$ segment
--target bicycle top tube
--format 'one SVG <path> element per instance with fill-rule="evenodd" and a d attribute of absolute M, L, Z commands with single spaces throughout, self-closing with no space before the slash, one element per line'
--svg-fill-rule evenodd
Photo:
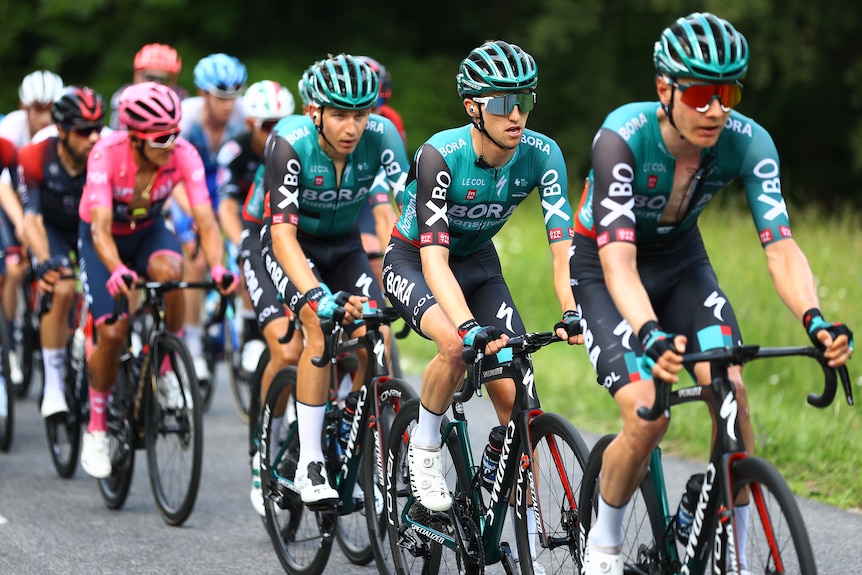
<path fill-rule="evenodd" d="M 798 356 L 814 358 L 820 364 L 824 374 L 824 391 L 819 395 L 812 393 L 807 398 L 809 404 L 819 408 L 825 408 L 833 402 L 837 391 L 837 382 L 840 377 L 848 405 L 854 405 L 852 390 L 846 365 L 836 368 L 830 367 L 821 349 L 812 346 L 762 348 L 757 345 L 740 345 L 738 346 L 717 348 L 701 352 L 683 355 L 683 365 L 690 366 L 702 362 L 710 362 L 713 381 L 727 381 L 729 368 L 733 365 L 742 365 L 755 359 Z M 670 407 L 695 400 L 708 401 L 715 396 L 705 392 L 704 387 L 697 384 L 672 391 L 670 383 L 655 379 L 656 398 L 652 407 L 648 409 L 644 407 L 638 408 L 638 416 L 648 420 L 654 420 L 663 414 L 670 418 Z"/>
<path fill-rule="evenodd" d="M 487 381 L 482 372 L 482 365 L 484 357 L 484 348 L 487 344 L 487 336 L 483 333 L 479 333 L 471 346 L 465 346 L 462 352 L 462 357 L 467 365 L 467 375 L 460 391 L 455 394 L 453 404 L 467 402 L 474 393 L 481 397 L 481 385 Z M 511 337 L 503 348 L 511 348 L 513 356 L 512 364 L 516 365 L 518 361 L 528 357 L 529 355 L 550 344 L 565 341 L 558 338 L 554 332 L 533 332 Z"/>
<path fill-rule="evenodd" d="M 363 312 L 361 320 L 357 320 L 350 328 L 364 326 L 368 329 L 365 335 L 342 341 L 341 337 L 346 326 L 342 323 L 345 312 L 342 307 L 338 307 L 333 314 L 333 319 L 321 319 L 320 327 L 324 334 L 324 350 L 321 357 L 312 357 L 312 363 L 318 367 L 323 367 L 332 362 L 334 358 L 342 353 L 356 349 L 367 347 L 368 337 L 374 332 L 379 332 L 380 327 L 390 324 L 400 318 L 396 310 L 390 307 L 378 308 L 369 308 Z"/>

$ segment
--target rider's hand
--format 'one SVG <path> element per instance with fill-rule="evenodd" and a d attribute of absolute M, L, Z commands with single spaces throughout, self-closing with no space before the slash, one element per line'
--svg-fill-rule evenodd
<path fill-rule="evenodd" d="M 123 264 L 119 264 L 112 272 L 106 283 L 106 287 L 110 295 L 115 298 L 119 295 L 129 296 L 130 290 L 124 279 L 124 276 L 130 276 L 132 279 L 132 286 L 137 281 L 138 277 L 137 273 L 127 267 Z"/>
<path fill-rule="evenodd" d="M 510 338 L 498 328 L 494 326 L 480 326 L 475 319 L 471 319 L 458 326 L 458 333 L 466 347 L 474 347 L 474 345 L 477 335 L 481 334 L 486 338 L 485 354 L 495 354 L 499 352 Z"/>
<path fill-rule="evenodd" d="M 819 309 L 813 308 L 803 315 L 803 323 L 810 338 L 814 345 L 823 350 L 825 356 L 829 361 L 829 367 L 839 367 L 845 364 L 852 356 L 854 349 L 854 340 L 852 331 L 843 323 L 826 323 Z"/>
<path fill-rule="evenodd" d="M 237 281 L 235 276 L 227 271 L 225 267 L 221 264 L 218 264 L 210 269 L 210 274 L 217 287 L 217 288 L 222 295 L 226 295 L 231 293 L 235 290 Z M 226 286 L 224 280 L 227 275 L 231 280 Z"/>
<path fill-rule="evenodd" d="M 555 324 L 554 329 L 557 336 L 562 340 L 566 340 L 571 345 L 583 343 L 583 340 L 580 323 L 580 317 L 576 311 L 572 310 L 567 310 L 563 315 L 561 321 Z"/>
<path fill-rule="evenodd" d="M 53 292 L 53 286 L 59 280 L 61 275 L 60 270 L 64 268 L 71 268 L 71 264 L 66 257 L 54 256 L 45 260 L 38 265 L 35 270 L 39 288 L 42 293 Z"/>
<path fill-rule="evenodd" d="M 654 378 L 673 383 L 679 382 L 676 374 L 681 371 L 683 367 L 681 355 L 685 350 L 686 337 L 664 331 L 656 321 L 647 321 L 640 330 L 638 336 L 643 346 L 644 354 L 641 359 L 646 368 L 651 371 Z"/>
<path fill-rule="evenodd" d="M 340 291 L 332 295 L 326 287 L 319 287 L 310 289 L 304 296 L 308 305 L 317 313 L 318 317 L 325 319 L 331 319 L 336 309 L 340 307 L 344 309 L 345 313 L 343 322 L 346 324 L 351 323 L 357 319 L 361 319 L 363 311 L 362 303 L 368 299 L 362 296 L 352 295 L 345 291 Z"/>

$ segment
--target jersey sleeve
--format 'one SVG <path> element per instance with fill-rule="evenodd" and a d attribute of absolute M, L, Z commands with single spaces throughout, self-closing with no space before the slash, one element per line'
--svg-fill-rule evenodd
<path fill-rule="evenodd" d="M 780 166 L 777 149 L 769 133 L 758 125 L 754 131 L 751 144 L 743 157 L 740 169 L 740 176 L 746 191 L 747 199 L 755 225 L 763 247 L 780 240 L 792 237 L 787 208 L 781 189 Z"/>
<path fill-rule="evenodd" d="M 5 138 L 0 138 L 0 182 L 5 182 L 10 184 L 14 190 L 18 188 L 18 153 L 13 143 L 9 140 Z"/>
<path fill-rule="evenodd" d="M 94 208 L 113 207 L 112 189 L 111 158 L 106 152 L 106 146 L 99 145 L 106 140 L 100 140 L 94 147 L 88 157 L 87 168 L 87 175 L 79 207 L 79 216 L 86 222 L 90 222 L 90 211 Z"/>
<path fill-rule="evenodd" d="M 560 146 L 554 145 L 551 149 L 551 153 L 541 172 L 538 188 L 541 198 L 541 202 L 546 228 L 549 243 L 572 240 L 574 236 L 573 215 L 571 205 L 568 198 L 568 181 L 566 164 Z"/>
<path fill-rule="evenodd" d="M 218 173 L 217 177 L 218 187 L 218 195 L 220 199 L 233 199 L 239 201 L 241 200 L 241 190 L 238 179 L 243 172 L 242 146 L 235 140 L 229 140 L 222 145 L 217 154 Z"/>
<path fill-rule="evenodd" d="M 41 214 L 41 189 L 44 152 L 44 146 L 29 144 L 22 148 L 19 155 L 18 176 L 18 193 L 25 213 Z"/>
<path fill-rule="evenodd" d="M 633 185 L 635 173 L 635 158 L 632 150 L 619 134 L 603 127 L 594 140 L 591 154 L 593 177 L 593 190 L 592 205 L 597 244 L 599 249 L 610 242 L 621 241 L 632 243 L 636 242 Z"/>
<path fill-rule="evenodd" d="M 424 144 L 416 156 L 416 196 L 415 200 L 417 217 L 419 247 L 434 245 L 449 247 L 450 241 L 447 198 L 452 182 L 452 176 L 450 168 L 439 151 L 429 144 Z"/>
<path fill-rule="evenodd" d="M 268 141 L 265 154 L 264 193 L 268 192 L 270 197 L 270 206 L 272 225 L 287 223 L 294 225 L 299 225 L 299 208 L 300 178 L 302 167 L 300 158 L 294 147 L 282 136 L 272 136 Z"/>
<path fill-rule="evenodd" d="M 402 138 L 396 126 L 387 118 L 381 116 L 380 120 L 384 127 L 382 139 L 381 168 L 372 184 L 370 191 L 372 207 L 389 201 L 388 194 L 391 193 L 400 209 L 403 201 L 402 197 L 405 187 L 410 164 Z"/>
<path fill-rule="evenodd" d="M 251 222 L 257 224 L 262 224 L 264 219 L 265 203 L 264 205 L 265 193 L 265 186 L 263 182 L 265 168 L 262 163 L 257 169 L 254 179 L 242 208 L 242 218 L 243 222 Z"/>

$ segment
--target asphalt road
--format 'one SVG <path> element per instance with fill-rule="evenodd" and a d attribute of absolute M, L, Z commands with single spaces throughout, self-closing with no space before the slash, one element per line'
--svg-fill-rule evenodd
<path fill-rule="evenodd" d="M 138 451 L 134 480 L 128 501 L 120 511 L 106 509 L 96 483 L 79 468 L 71 480 L 60 479 L 55 472 L 48 451 L 44 428 L 33 397 L 18 402 L 14 442 L 10 453 L 0 454 L 0 575 L 39 574 L 196 574 L 283 573 L 261 520 L 250 505 L 248 494 L 250 481 L 245 443 L 245 428 L 234 408 L 229 389 L 221 378 L 210 410 L 204 417 L 205 456 L 199 495 L 192 515 L 181 528 L 170 527 L 162 521 L 154 505 L 147 476 L 145 451 Z M 862 515 L 807 501 L 799 501 L 816 551 L 820 573 L 833 574 L 862 573 Z M 475 398 L 467 404 L 475 448 L 481 449 L 493 424 L 488 418 L 493 413 L 486 398 Z M 680 493 L 687 477 L 700 467 L 689 462 L 666 458 L 666 475 L 673 493 Z M 326 572 L 343 575 L 377 573 L 373 564 L 361 568 L 348 563 L 335 544 Z M 500 566 L 491 566 L 487 573 L 502 573 Z M 588 445 L 597 438 L 585 433 Z"/>

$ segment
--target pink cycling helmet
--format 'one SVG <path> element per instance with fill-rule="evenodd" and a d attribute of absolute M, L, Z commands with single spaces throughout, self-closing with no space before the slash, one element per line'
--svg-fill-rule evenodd
<path fill-rule="evenodd" d="M 144 82 L 133 84 L 126 88 L 120 96 L 119 106 L 120 122 L 131 130 L 146 132 L 164 131 L 175 127 L 179 124 L 182 114 L 181 104 L 179 98 L 172 88 L 153 82 Z"/>
<path fill-rule="evenodd" d="M 181 69 L 182 60 L 175 49 L 169 45 L 153 43 L 143 46 L 136 54 L 134 60 L 134 70 L 139 71 L 145 69 L 155 69 L 162 70 L 175 75 L 179 73 Z"/>

